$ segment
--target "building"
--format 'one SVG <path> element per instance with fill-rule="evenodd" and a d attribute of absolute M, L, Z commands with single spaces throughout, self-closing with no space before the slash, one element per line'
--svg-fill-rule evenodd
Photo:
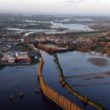
<path fill-rule="evenodd" d="M 12 55 L 10 51 L 9 53 L 4 53 L 2 58 L 2 62 L 5 63 L 11 63 L 11 64 L 15 62 L 15 58 L 13 54 Z"/>
<path fill-rule="evenodd" d="M 27 52 L 16 52 L 15 57 L 16 57 L 15 62 L 18 63 L 30 64 L 32 60 L 31 59 L 28 55 Z"/>

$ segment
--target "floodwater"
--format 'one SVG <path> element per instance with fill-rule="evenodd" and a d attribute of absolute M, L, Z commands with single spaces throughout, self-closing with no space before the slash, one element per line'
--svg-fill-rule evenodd
<path fill-rule="evenodd" d="M 38 64 L 35 65 L 27 66 L 8 66 L 0 70 L 0 100 L 1 98 L 0 105 L 0 110 L 43 110 L 45 107 L 45 110 L 59 110 L 59 107 L 54 104 L 49 100 L 45 97 L 43 95 L 41 92 L 39 93 L 34 92 L 40 88 L 36 71 L 37 71 Z M 42 72 L 45 81 L 49 86 L 55 90 L 60 94 L 64 96 L 78 105 L 79 105 L 86 110 L 93 110 L 92 107 L 86 106 L 75 97 L 70 94 L 66 89 L 62 88 L 59 82 L 58 77 L 59 73 L 58 72 L 57 66 L 54 61 L 54 57 L 42 51 L 42 53 L 41 51 L 45 64 L 44 62 L 44 67 Z M 11 95 L 14 97 L 13 100 L 10 100 L 9 97 Z M 20 97 L 20 93 L 22 92 L 25 95 L 22 97 Z"/>
<path fill-rule="evenodd" d="M 45 107 L 45 110 L 58 110 L 60 109 L 53 104 L 53 103 L 43 96 L 41 92 L 40 93 L 36 93 L 36 89 L 38 92 L 39 88 L 39 85 L 36 70 L 37 72 L 37 65 L 33 65 L 31 66 L 8 66 L 0 70 L 0 103 L 0 110 L 43 110 Z M 9 98 L 11 94 L 14 97 L 13 100 L 10 100 Z M 22 93 L 25 95 L 22 97 L 20 97 L 20 93 Z"/>
<path fill-rule="evenodd" d="M 37 74 L 37 70 L 38 64 L 34 65 L 28 66 L 8 66 L 0 70 L 0 100 L 1 98 L 0 105 L 0 110 L 34 110 L 38 109 L 39 110 L 43 110 L 44 108 L 47 110 L 59 110 L 59 107 L 54 104 L 49 100 L 45 97 L 43 95 L 41 92 L 37 93 L 36 94 L 36 90 L 40 90 Z M 66 80 L 72 87 L 83 95 L 87 96 L 92 100 L 101 104 L 109 110 L 110 108 L 109 104 L 110 100 L 109 95 L 110 90 L 109 77 L 109 73 L 104 74 L 106 73 L 103 72 L 109 71 L 110 66 L 108 65 L 101 67 L 94 65 L 87 61 L 88 58 L 93 57 L 102 57 L 98 55 L 92 56 L 87 53 L 77 52 L 66 52 L 68 53 L 57 54 L 59 59 L 60 64 L 63 70 Z M 92 107 L 85 105 L 81 102 L 75 97 L 70 94 L 65 88 L 61 87 L 61 86 L 58 79 L 59 73 L 57 66 L 54 61 L 54 59 L 53 55 L 50 55 L 42 51 L 41 51 L 44 61 L 44 65 L 42 73 L 45 81 L 48 85 L 59 93 L 59 94 L 64 96 L 86 110 L 95 110 Z M 13 100 L 10 100 L 9 97 L 11 95 L 14 97 Z M 25 96 L 21 97 L 20 96 L 21 91 L 24 95 Z M 109 58 L 103 57 L 104 58 L 108 59 L 109 61 Z"/>
<path fill-rule="evenodd" d="M 50 27 L 55 28 L 65 28 L 69 30 L 67 31 L 87 31 L 85 32 L 89 31 L 93 31 L 93 29 L 89 28 L 89 26 L 83 24 L 79 24 L 73 23 L 75 24 L 70 24 L 56 23 L 52 22 L 52 26 Z"/>
<path fill-rule="evenodd" d="M 104 109 L 110 110 L 110 58 L 105 57 L 100 54 L 94 54 L 92 55 L 88 53 L 79 52 L 75 51 L 76 52 L 69 52 L 61 54 L 58 54 L 59 61 L 61 66 L 63 70 L 64 75 L 66 80 L 72 88 L 73 88 L 77 91 L 84 96 L 86 96 L 91 99 L 91 100 L 96 102 L 100 104 L 106 108 Z M 108 60 L 108 64 L 104 66 L 101 66 L 95 65 L 88 61 L 88 58 L 103 58 L 107 60 Z"/>
<path fill-rule="evenodd" d="M 42 56 L 44 60 L 44 65 L 42 73 L 43 73 L 43 77 L 45 81 L 49 86 L 55 90 L 61 95 L 62 95 L 68 99 L 75 103 L 85 110 L 93 110 L 93 107 L 91 107 L 87 105 L 86 105 L 79 101 L 80 100 L 69 93 L 68 92 L 65 88 L 61 87 L 60 83 L 58 79 L 59 74 L 60 74 L 57 66 L 54 61 L 55 61 L 55 57 L 54 59 L 53 55 L 50 55 L 42 51 L 41 54 L 42 52 Z"/>
<path fill-rule="evenodd" d="M 88 32 L 95 31 L 88 26 L 89 25 L 79 24 L 78 23 L 76 24 L 77 23 L 71 24 L 66 24 L 60 23 L 56 23 L 52 21 L 53 22 L 49 22 L 47 23 L 51 23 L 52 26 L 49 27 L 52 29 L 42 29 L 44 28 L 38 29 L 27 29 L 23 28 L 25 29 L 17 27 L 15 28 L 11 27 L 5 28 L 8 30 L 19 32 L 35 32 L 36 33 L 43 32 L 47 34 L 63 33 L 70 32 Z M 20 24 L 17 26 L 28 26 L 27 22 L 26 24 Z M 31 24 L 32 25 L 37 25 L 37 20 L 36 23 L 34 20 L 33 22 L 35 23 Z M 60 31 L 58 29 L 64 29 Z M 43 23 L 45 24 L 45 22 L 40 22 Z M 32 22 L 32 21 L 28 21 L 31 22 Z"/>

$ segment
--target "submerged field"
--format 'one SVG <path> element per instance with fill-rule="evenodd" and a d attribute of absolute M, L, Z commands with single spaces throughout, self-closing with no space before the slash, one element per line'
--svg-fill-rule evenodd
<path fill-rule="evenodd" d="M 98 54 L 96 55 L 90 55 L 89 53 L 85 53 L 79 52 L 75 51 L 77 52 L 70 52 L 62 54 L 58 54 L 58 59 L 59 57 L 60 64 L 63 70 L 64 75 L 66 80 L 72 88 L 79 92 L 81 94 L 88 97 L 89 98 L 93 101 L 94 101 L 101 104 L 102 105 L 108 110 L 110 109 L 109 103 L 110 101 L 109 97 L 110 87 L 110 58 L 105 57 Z M 88 59 L 92 59 L 92 62 L 88 61 Z"/>

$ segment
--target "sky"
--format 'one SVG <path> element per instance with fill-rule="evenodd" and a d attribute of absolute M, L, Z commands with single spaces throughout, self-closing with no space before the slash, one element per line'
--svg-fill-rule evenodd
<path fill-rule="evenodd" d="M 23 13 L 30 13 L 47 14 L 45 13 L 52 14 L 65 14 L 82 15 L 109 15 L 110 17 L 110 0 L 0 0 L 0 12 L 6 12 Z"/>

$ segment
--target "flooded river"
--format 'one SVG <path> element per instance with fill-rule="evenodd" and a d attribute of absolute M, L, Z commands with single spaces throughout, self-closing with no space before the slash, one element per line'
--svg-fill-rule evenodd
<path fill-rule="evenodd" d="M 57 107 L 46 98 L 41 93 L 36 93 L 36 90 L 39 90 L 39 85 L 38 78 L 36 73 L 38 65 L 37 63 L 36 65 L 26 66 L 8 66 L 0 70 L 0 99 L 2 99 L 0 102 L 0 110 L 37 110 L 35 109 L 41 110 L 45 108 L 45 110 L 59 110 L 59 108 Z M 60 64 L 63 70 L 66 80 L 75 90 L 79 91 L 82 95 L 86 95 L 87 96 L 94 101 L 95 101 L 102 104 L 103 105 L 109 110 L 110 108 L 109 104 L 110 100 L 109 95 L 110 89 L 109 91 L 110 86 L 109 81 L 109 73 L 104 74 L 106 73 L 104 72 L 108 72 L 110 67 L 109 65 L 102 67 L 94 65 L 87 61 L 88 58 L 91 57 L 88 53 L 74 52 L 69 52 L 61 54 L 57 54 L 59 59 Z M 54 57 L 42 51 L 42 55 L 45 63 L 44 65 L 43 72 L 43 76 L 46 83 L 52 88 L 62 95 L 66 97 L 80 106 L 86 110 L 93 110 L 93 108 L 85 105 L 81 102 L 75 97 L 68 93 L 66 89 L 62 88 L 59 82 L 58 77 L 59 73 L 57 67 L 57 66 L 54 61 Z M 13 95 L 13 101 L 10 100 L 8 96 Z M 21 99 L 20 95 L 21 91 L 24 95 Z M 98 57 L 100 56 L 91 56 L 93 57 Z"/>

